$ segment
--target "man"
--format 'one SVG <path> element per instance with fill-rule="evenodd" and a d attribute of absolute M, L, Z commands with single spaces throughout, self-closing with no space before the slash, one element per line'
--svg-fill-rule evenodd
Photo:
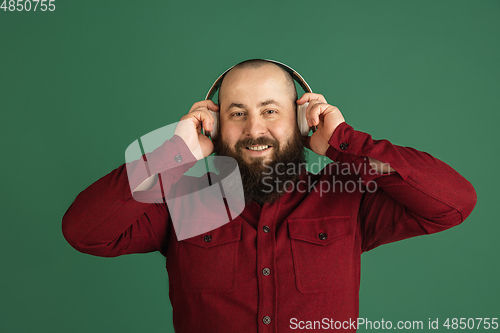
<path fill-rule="evenodd" d="M 176 130 L 176 135 L 147 157 L 154 174 L 160 173 L 164 188 L 172 188 L 195 161 L 210 155 L 215 150 L 219 154 L 233 157 L 240 167 L 246 200 L 245 210 L 232 221 L 212 231 L 181 241 L 177 240 L 166 205 L 141 203 L 133 199 L 155 189 L 159 185 L 155 177 L 128 180 L 123 165 L 97 181 L 79 195 L 63 218 L 63 232 L 69 243 L 80 251 L 101 256 L 116 256 L 131 253 L 159 251 L 166 257 L 175 328 L 177 332 L 289 332 L 299 328 L 298 321 L 314 323 L 310 331 L 336 328 L 354 332 L 357 315 L 361 253 L 383 244 L 423 234 L 438 232 L 459 224 L 472 212 L 477 196 L 471 184 L 446 164 L 423 152 L 393 145 L 386 140 L 374 141 L 368 134 L 357 131 L 347 124 L 338 108 L 328 104 L 323 95 L 306 93 L 298 100 L 289 74 L 277 65 L 261 60 L 251 60 L 236 66 L 225 75 L 219 91 L 219 106 L 208 100 L 195 103 Z M 303 170 L 304 154 L 301 139 L 306 147 L 337 162 L 329 164 L 317 175 Z M 308 125 L 318 127 L 311 137 L 303 139 L 297 134 L 296 106 L 309 102 L 306 114 Z M 209 110 L 218 112 L 220 119 L 220 137 L 213 142 L 200 131 L 213 131 L 214 118 Z"/>

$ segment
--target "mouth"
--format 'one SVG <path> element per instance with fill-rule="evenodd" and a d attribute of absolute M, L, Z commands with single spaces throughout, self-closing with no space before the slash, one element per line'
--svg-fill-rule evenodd
<path fill-rule="evenodd" d="M 252 145 L 254 146 L 250 146 L 244 147 L 248 150 L 253 151 L 264 151 L 269 149 L 273 147 L 269 145 Z"/>

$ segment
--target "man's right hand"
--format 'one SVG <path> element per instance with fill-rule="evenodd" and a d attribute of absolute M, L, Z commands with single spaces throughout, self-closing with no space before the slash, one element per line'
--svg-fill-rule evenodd
<path fill-rule="evenodd" d="M 188 114 L 184 115 L 180 120 L 176 127 L 174 135 L 177 135 L 182 138 L 194 156 L 199 160 L 209 156 L 213 151 L 213 142 L 205 135 L 201 133 L 202 126 L 205 131 L 213 131 L 214 119 L 209 110 L 214 111 L 219 111 L 219 106 L 210 100 L 204 100 L 193 104 Z"/>

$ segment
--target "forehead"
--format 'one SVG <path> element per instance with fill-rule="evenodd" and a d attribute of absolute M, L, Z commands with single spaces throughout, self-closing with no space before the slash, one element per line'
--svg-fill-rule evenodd
<path fill-rule="evenodd" d="M 281 68 L 273 64 L 266 64 L 259 67 L 255 67 L 235 68 L 229 71 L 224 78 L 219 91 L 219 98 L 223 104 L 227 105 L 228 103 L 239 102 L 243 102 L 243 100 L 251 101 L 272 99 L 281 100 L 290 100 L 290 96 L 291 92 L 290 85 L 285 74 Z"/>

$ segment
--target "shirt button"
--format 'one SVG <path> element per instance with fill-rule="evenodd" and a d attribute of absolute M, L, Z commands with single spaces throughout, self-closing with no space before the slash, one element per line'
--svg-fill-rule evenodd
<path fill-rule="evenodd" d="M 270 229 L 268 226 L 263 226 L 263 232 L 265 233 L 269 233 Z"/>
<path fill-rule="evenodd" d="M 205 235 L 203 238 L 204 241 L 206 242 L 210 242 L 212 240 L 212 236 L 210 235 Z"/>
<path fill-rule="evenodd" d="M 266 267 L 266 269 L 265 267 L 262 271 L 262 274 L 265 276 L 269 276 L 271 271 L 270 270 L 270 269 Z"/>
<path fill-rule="evenodd" d="M 341 150 L 345 150 L 349 147 L 348 143 L 344 143 L 346 142 L 342 143 L 341 143 L 339 147 L 340 147 Z"/>
<path fill-rule="evenodd" d="M 318 236 L 320 240 L 326 240 L 327 238 L 327 234 L 323 232 L 320 232 Z"/>
<path fill-rule="evenodd" d="M 178 155 L 175 155 L 174 157 L 174 161 L 178 163 L 180 163 L 182 160 L 182 156 Z"/>
<path fill-rule="evenodd" d="M 271 318 L 268 316 L 264 316 L 262 320 L 265 325 L 269 325 L 271 321 Z"/>

